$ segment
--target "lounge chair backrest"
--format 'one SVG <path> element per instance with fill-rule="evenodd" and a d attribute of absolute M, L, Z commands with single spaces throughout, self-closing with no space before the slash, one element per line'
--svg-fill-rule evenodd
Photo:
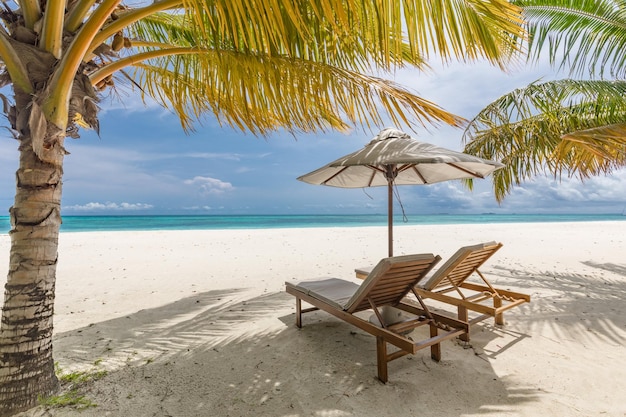
<path fill-rule="evenodd" d="M 462 247 L 436 271 L 434 272 L 432 276 L 419 284 L 421 288 L 431 291 L 444 287 L 448 287 L 452 285 L 458 286 L 465 280 L 499 249 L 503 246 L 501 243 L 491 242 L 470 246 Z"/>
<path fill-rule="evenodd" d="M 345 311 L 352 313 L 359 311 L 371 309 L 370 299 L 376 306 L 394 305 L 401 301 L 408 293 L 433 267 L 441 258 L 432 254 L 418 254 L 392 257 L 382 259 L 369 274 L 356 292 L 344 307 Z"/>

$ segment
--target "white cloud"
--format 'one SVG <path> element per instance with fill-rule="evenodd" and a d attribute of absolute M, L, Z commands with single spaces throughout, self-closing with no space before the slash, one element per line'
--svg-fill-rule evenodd
<path fill-rule="evenodd" d="M 420 72 L 413 69 L 403 69 L 396 72 L 394 80 L 452 112 L 456 112 L 465 117 L 473 117 L 476 112 L 492 101 L 516 88 L 523 87 L 540 79 L 546 81 L 550 79 L 562 78 L 563 74 L 552 68 L 547 59 L 543 59 L 535 65 L 524 65 L 520 62 L 509 67 L 506 72 L 485 61 L 463 63 L 455 62 L 448 65 L 443 65 L 434 61 L 431 64 L 434 71 L 428 72 Z"/>
<path fill-rule="evenodd" d="M 221 180 L 209 177 L 196 176 L 192 179 L 185 180 L 184 184 L 196 186 L 200 188 L 203 194 L 207 194 L 212 195 L 222 194 L 229 191 L 234 190 L 234 188 L 231 183 L 222 181 Z"/>
<path fill-rule="evenodd" d="M 473 191 L 468 190 L 458 181 L 444 182 L 426 186 L 403 186 L 398 188 L 402 205 L 408 213 L 437 213 L 441 212 L 458 213 L 502 212 L 570 213 L 610 213 L 621 212 L 626 206 L 626 170 L 618 170 L 613 175 L 593 177 L 583 182 L 574 178 L 564 178 L 560 181 L 551 177 L 539 176 L 513 188 L 511 194 L 506 196 L 502 204 L 498 204 L 493 192 L 491 179 L 475 182 Z M 395 211 L 399 212 L 400 208 L 394 196 Z"/>
<path fill-rule="evenodd" d="M 210 211 L 214 209 L 210 206 L 206 206 L 206 205 L 204 206 L 193 206 L 185 207 L 181 208 L 184 210 L 193 211 Z"/>
<path fill-rule="evenodd" d="M 68 210 L 83 211 L 125 211 L 146 210 L 154 208 L 151 204 L 137 203 L 130 203 L 124 202 L 120 203 L 108 202 L 103 203 L 96 202 L 92 202 L 82 205 L 77 205 L 67 206 L 63 208 Z"/>
<path fill-rule="evenodd" d="M 574 212 L 621 212 L 626 204 L 626 170 L 618 170 L 613 175 L 593 177 L 583 182 L 575 178 L 564 178 L 560 180 L 549 177 L 538 176 L 514 188 L 511 194 L 505 197 L 502 207 L 509 211 L 522 212 L 551 212 L 555 213 Z"/>

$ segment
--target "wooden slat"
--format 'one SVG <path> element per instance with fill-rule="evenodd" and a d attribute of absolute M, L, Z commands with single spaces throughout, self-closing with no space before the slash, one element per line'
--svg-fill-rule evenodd
<path fill-rule="evenodd" d="M 415 343 L 417 350 L 432 346 L 440 343 L 443 341 L 459 336 L 465 332 L 462 330 L 454 330 L 456 331 L 451 331 L 420 341 Z"/>
<path fill-rule="evenodd" d="M 459 329 L 465 331 L 465 332 L 469 331 L 469 326 L 467 322 L 461 321 L 451 317 L 431 312 L 430 314 L 432 315 L 435 321 L 444 324 L 453 328 Z M 420 316 L 425 315 L 426 312 L 420 308 L 410 304 L 402 302 L 394 307 L 415 315 Z M 427 323 L 429 321 L 424 321 Z"/>
<path fill-rule="evenodd" d="M 525 302 L 530 302 L 530 295 L 511 291 L 506 290 L 498 289 L 498 293 L 502 295 L 516 299 L 521 299 L 527 301 Z M 488 287 L 472 283 L 465 282 L 460 287 L 475 291 L 489 291 Z"/>
<path fill-rule="evenodd" d="M 433 261 L 423 260 L 403 263 L 395 263 L 381 276 L 376 284 L 372 288 L 368 294 L 368 299 L 373 301 L 377 306 L 381 307 L 387 305 L 392 305 L 398 302 L 407 295 L 413 285 L 432 268 Z M 352 311 L 361 311 L 369 308 L 369 300 L 363 299 L 359 303 Z"/>
<path fill-rule="evenodd" d="M 495 308 L 471 302 L 455 297 L 435 292 L 426 291 L 416 288 L 416 291 L 421 297 L 434 299 L 441 302 L 457 306 L 464 306 L 470 310 L 488 314 L 495 315 L 496 313 Z"/>
<path fill-rule="evenodd" d="M 491 301 L 493 297 L 491 295 L 487 295 L 483 293 L 478 293 L 471 296 L 466 297 L 465 300 L 477 303 L 480 303 L 486 300 L 490 300 Z"/>
<path fill-rule="evenodd" d="M 292 287 L 287 287 L 286 290 L 289 294 L 293 295 L 314 306 L 359 328 L 375 336 L 383 337 L 386 341 L 403 350 L 415 353 L 414 342 L 405 337 L 394 333 L 377 326 L 357 316 L 336 308 L 325 303 L 298 290 Z"/>
<path fill-rule="evenodd" d="M 397 351 L 387 355 L 386 357 L 386 361 L 389 362 L 393 361 L 394 360 L 405 356 L 409 354 L 409 353 L 404 351 L 398 350 L 400 351 Z"/>
<path fill-rule="evenodd" d="M 386 327 L 390 330 L 399 333 L 404 333 L 408 331 L 412 330 L 418 327 L 428 324 L 429 322 L 423 319 L 416 318 L 418 319 L 412 319 L 394 324 Z"/>
<path fill-rule="evenodd" d="M 469 321 L 470 326 L 475 324 L 486 319 L 491 318 L 492 318 L 492 316 L 488 314 L 484 314 L 479 316 L 478 316 L 471 319 Z"/>
<path fill-rule="evenodd" d="M 500 244 L 471 252 L 464 258 L 460 259 L 459 261 L 445 278 L 436 285 L 433 289 L 443 288 L 451 285 L 450 281 L 457 286 L 466 279 L 499 249 L 501 246 Z"/>

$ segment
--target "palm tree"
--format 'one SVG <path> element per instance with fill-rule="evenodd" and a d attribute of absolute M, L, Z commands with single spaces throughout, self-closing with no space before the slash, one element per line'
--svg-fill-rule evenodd
<path fill-rule="evenodd" d="M 601 174 L 607 174 L 626 165 L 626 0 L 524 0 L 513 2 L 522 7 L 528 25 L 529 41 L 529 60 L 535 61 L 545 54 L 556 68 L 569 70 L 570 78 L 546 82 L 536 82 L 507 94 L 487 106 L 468 124 L 464 133 L 465 151 L 483 157 L 497 159 L 507 166 L 493 174 L 495 196 L 500 202 L 511 191 L 512 187 L 538 174 L 549 173 L 559 178 L 564 174 L 584 179 Z"/>
<path fill-rule="evenodd" d="M 435 51 L 445 61 L 455 58 L 466 60 L 485 59 L 504 66 L 524 34 L 519 9 L 502 0 L 431 1 L 399 0 L 155 0 L 130 9 L 117 0 L 22 0 L 0 4 L 0 59 L 3 66 L 1 86 L 11 86 L 13 98 L 2 97 L 12 133 L 17 140 L 20 154 L 15 200 L 10 212 L 12 224 L 10 262 L 0 329 L 0 417 L 34 406 L 38 395 L 49 395 L 58 388 L 52 357 L 52 325 L 59 228 L 61 221 L 61 189 L 66 136 L 78 137 L 80 127 L 98 128 L 98 100 L 104 90 L 128 87 L 139 91 L 177 113 L 184 130 L 192 130 L 194 119 L 208 112 L 223 124 L 260 134 L 281 128 L 294 132 L 380 125 L 387 118 L 395 123 L 448 124 L 458 127 L 464 120 L 392 82 L 370 74 L 406 66 L 427 70 L 427 60 Z"/>

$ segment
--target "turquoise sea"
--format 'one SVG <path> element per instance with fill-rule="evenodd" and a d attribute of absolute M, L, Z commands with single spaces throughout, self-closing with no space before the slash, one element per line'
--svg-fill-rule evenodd
<path fill-rule="evenodd" d="M 165 215 L 153 216 L 64 216 L 60 232 L 113 231 L 166 230 L 243 229 L 284 228 L 342 227 L 383 226 L 387 224 L 387 216 L 382 214 L 366 215 L 183 215 L 169 216 Z M 515 223 L 602 221 L 626 221 L 626 216 L 622 214 L 488 214 L 466 215 L 433 214 L 427 215 L 415 214 L 408 216 L 405 222 L 400 215 L 394 219 L 394 226 L 429 224 Z M 10 226 L 9 217 L 0 217 L 0 234 L 8 233 Z"/>

